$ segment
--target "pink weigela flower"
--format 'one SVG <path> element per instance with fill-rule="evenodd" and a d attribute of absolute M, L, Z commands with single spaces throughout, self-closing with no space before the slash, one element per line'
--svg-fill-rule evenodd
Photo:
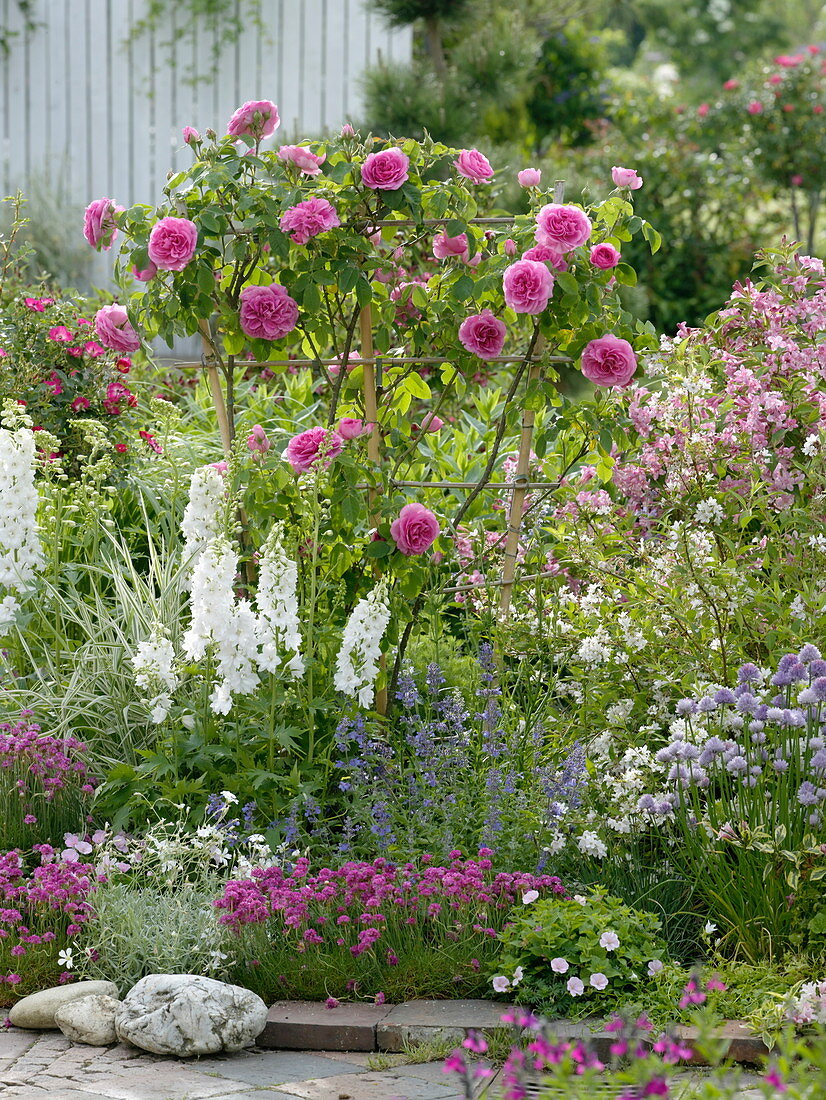
<path fill-rule="evenodd" d="M 503 277 L 503 285 L 506 304 L 517 313 L 538 314 L 546 308 L 554 286 L 554 277 L 545 264 L 534 260 L 522 259 L 507 267 Z"/>
<path fill-rule="evenodd" d="M 489 309 L 484 309 L 481 313 L 469 316 L 461 324 L 459 330 L 459 340 L 466 349 L 480 358 L 485 360 L 489 360 L 501 354 L 504 344 L 507 331 L 505 323 L 494 315 Z"/>
<path fill-rule="evenodd" d="M 267 286 L 248 286 L 241 291 L 240 326 L 245 335 L 254 338 L 273 341 L 280 339 L 295 328 L 299 314 L 297 304 L 284 287 L 274 283 Z"/>
<path fill-rule="evenodd" d="M 150 260 L 161 270 L 182 271 L 192 259 L 196 251 L 198 234 L 197 226 L 189 219 L 168 216 L 160 220 L 151 230 L 147 249 Z"/>
<path fill-rule="evenodd" d="M 535 235 L 537 242 L 564 254 L 586 242 L 591 234 L 592 223 L 583 210 L 574 206 L 551 203 L 542 207 L 537 215 L 537 227 Z"/>
<path fill-rule="evenodd" d="M 271 135 L 280 124 L 278 109 L 272 101 L 248 101 L 236 110 L 229 121 L 227 128 L 227 133 L 232 136 L 237 137 L 249 136 L 256 141 Z"/>
<path fill-rule="evenodd" d="M 340 225 L 338 214 L 330 202 L 322 198 L 315 197 L 299 203 L 285 211 L 280 220 L 280 226 L 283 232 L 288 233 L 294 242 L 304 245 L 311 238 Z"/>
<path fill-rule="evenodd" d="M 597 385 L 605 387 L 627 386 L 637 369 L 637 360 L 633 348 L 627 341 L 608 334 L 589 343 L 582 352 L 581 366 L 583 375 Z"/>
<path fill-rule="evenodd" d="M 478 184 L 485 183 L 493 177 L 494 171 L 486 157 L 476 149 L 462 150 L 454 164 L 459 174 L 473 183 Z"/>
<path fill-rule="evenodd" d="M 95 331 L 101 341 L 106 347 L 122 352 L 133 352 L 140 349 L 140 340 L 129 320 L 126 309 L 120 304 L 115 303 L 101 307 L 95 317 Z"/>
<path fill-rule="evenodd" d="M 368 154 L 361 168 L 361 180 L 366 187 L 376 190 L 397 190 L 409 177 L 408 173 L 409 159 L 400 149 L 394 147 L 380 151 Z"/>
<path fill-rule="evenodd" d="M 294 165 L 305 175 L 314 176 L 320 174 L 320 166 L 326 159 L 326 154 L 318 155 L 305 146 L 295 145 L 284 145 L 278 149 L 278 158 Z"/>

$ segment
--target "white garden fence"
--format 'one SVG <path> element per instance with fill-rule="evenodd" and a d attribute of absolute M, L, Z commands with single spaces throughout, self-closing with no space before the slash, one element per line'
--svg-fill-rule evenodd
<path fill-rule="evenodd" d="M 4 195 L 20 188 L 26 191 L 33 178 L 51 180 L 71 201 L 82 204 L 106 194 L 122 205 L 157 201 L 168 169 L 183 167 L 192 157 L 180 139 L 183 125 L 222 132 L 234 109 L 247 99 L 274 99 L 283 121 L 275 139 L 318 136 L 350 119 L 357 121 L 361 110 L 359 81 L 366 66 L 381 60 L 406 60 L 412 47 L 408 31 L 390 31 L 376 15 L 367 11 L 364 0 L 261 0 L 262 29 L 249 24 L 238 41 L 224 50 L 214 78 L 213 33 L 182 33 L 181 5 L 169 0 L 169 24 L 127 43 L 130 30 L 146 11 L 146 0 L 36 0 L 31 11 L 37 27 L 28 31 L 15 0 L 0 0 L 0 17 L 13 36 L 0 79 L 0 176 Z M 193 71 L 209 78 L 192 83 Z"/>

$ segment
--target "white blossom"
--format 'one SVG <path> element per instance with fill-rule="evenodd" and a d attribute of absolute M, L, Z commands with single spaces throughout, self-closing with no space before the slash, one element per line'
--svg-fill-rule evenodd
<path fill-rule="evenodd" d="M 174 691 L 178 684 L 178 677 L 174 670 L 175 653 L 172 643 L 161 635 L 156 627 L 148 640 L 138 643 L 136 651 L 131 660 L 136 673 L 135 682 L 138 687 L 147 688 L 154 686 L 154 682 L 159 681 L 170 691 Z"/>
<path fill-rule="evenodd" d="M 181 525 L 181 531 L 185 538 L 184 561 L 190 569 L 194 567 L 197 556 L 204 551 L 208 543 L 222 532 L 223 526 L 223 513 L 226 490 L 223 475 L 213 465 L 206 465 L 195 470 L 191 477 L 188 503 L 185 509 Z"/>
<path fill-rule="evenodd" d="M 275 672 L 285 657 L 289 657 L 286 667 L 294 678 L 300 677 L 304 671 L 304 663 L 301 653 L 302 640 L 297 596 L 298 574 L 297 564 L 287 556 L 282 544 L 283 528 L 277 524 L 270 532 L 263 546 L 259 566 L 259 583 L 256 599 L 258 614 L 258 640 L 262 650 L 258 658 L 259 667 L 265 671 Z"/>
<path fill-rule="evenodd" d="M 722 522 L 725 518 L 726 513 L 719 501 L 714 498 L 707 498 L 699 502 L 695 509 L 695 518 L 698 523 L 714 525 Z"/>
<path fill-rule="evenodd" d="M 595 832 L 591 831 L 584 831 L 577 841 L 577 846 L 583 854 L 590 855 L 600 858 L 604 858 L 607 854 L 607 847 Z"/>
<path fill-rule="evenodd" d="M 343 632 L 342 644 L 338 654 L 334 682 L 336 689 L 349 696 L 358 696 L 359 706 L 370 707 L 374 698 L 373 686 L 378 670 L 378 663 L 381 653 L 381 641 L 390 619 L 390 612 L 386 583 L 381 581 L 366 597 L 360 600 L 350 616 Z"/>
<path fill-rule="evenodd" d="M 13 430 L 0 428 L 0 584 L 17 591 L 25 589 L 43 563 L 43 558 L 36 520 L 38 496 L 35 484 L 35 450 L 34 433 L 28 428 Z M 12 610 L 11 604 L 5 606 L 6 613 Z"/>

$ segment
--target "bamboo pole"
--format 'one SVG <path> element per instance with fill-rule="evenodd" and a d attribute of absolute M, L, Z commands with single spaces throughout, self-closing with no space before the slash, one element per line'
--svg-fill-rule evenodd
<path fill-rule="evenodd" d="M 206 372 L 217 417 L 223 448 L 226 455 L 230 454 L 233 434 L 230 423 L 218 366 L 219 361 L 215 351 L 208 320 L 200 319 L 199 326 L 201 331 L 204 350 L 202 362 Z"/>

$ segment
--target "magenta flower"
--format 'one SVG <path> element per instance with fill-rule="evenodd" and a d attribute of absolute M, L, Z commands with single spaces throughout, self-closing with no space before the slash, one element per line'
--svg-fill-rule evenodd
<path fill-rule="evenodd" d="M 296 473 L 306 472 L 318 462 L 323 460 L 325 466 L 329 466 L 331 462 L 343 450 L 344 440 L 337 431 L 321 427 L 313 427 L 293 437 L 288 444 L 285 453 L 285 457 Z"/>
<path fill-rule="evenodd" d="M 317 197 L 299 203 L 285 211 L 280 220 L 280 226 L 283 232 L 288 233 L 295 242 L 302 245 L 306 244 L 309 239 L 340 225 L 338 214 L 330 202 L 322 198 Z"/>
<path fill-rule="evenodd" d="M 179 272 L 187 266 L 194 256 L 197 247 L 198 231 L 197 226 L 189 219 L 168 216 L 162 219 L 151 230 L 147 249 L 149 258 L 159 269 Z"/>
<path fill-rule="evenodd" d="M 582 352 L 581 365 L 583 375 L 597 385 L 605 387 L 627 386 L 637 369 L 637 359 L 632 347 L 627 341 L 608 334 L 589 343 Z"/>
<path fill-rule="evenodd" d="M 348 440 L 370 433 L 375 425 L 360 419 L 345 417 L 340 419 L 337 430 L 343 439 Z"/>
<path fill-rule="evenodd" d="M 407 556 L 411 556 L 421 554 L 430 547 L 440 533 L 440 525 L 435 515 L 422 504 L 412 503 L 403 507 L 391 526 L 390 533 L 400 552 Z"/>
<path fill-rule="evenodd" d="M 538 187 L 541 181 L 541 170 L 529 167 L 518 172 L 517 177 L 519 184 L 524 188 Z"/>
<path fill-rule="evenodd" d="M 58 342 L 70 342 L 73 340 L 73 336 L 69 329 L 65 326 L 55 326 L 49 329 L 48 334 L 49 339 Z"/>
<path fill-rule="evenodd" d="M 326 154 L 314 154 L 307 146 L 293 145 L 284 145 L 279 148 L 278 153 L 279 159 L 292 164 L 307 176 L 315 176 L 321 173 L 320 167 L 326 159 Z"/>
<path fill-rule="evenodd" d="M 297 304 L 284 287 L 274 283 L 267 286 L 249 286 L 242 289 L 239 320 L 242 331 L 250 338 L 274 341 L 282 338 L 294 329 L 298 320 L 299 313 Z"/>
<path fill-rule="evenodd" d="M 365 186 L 374 190 L 397 190 L 409 177 L 408 173 L 409 159 L 401 150 L 395 147 L 368 154 L 361 168 L 361 180 Z"/>
<path fill-rule="evenodd" d="M 515 262 L 506 269 L 503 278 L 504 297 L 507 305 L 517 313 L 538 314 L 545 310 L 554 287 L 554 277 L 545 264 L 534 260 L 522 260 Z"/>
<path fill-rule="evenodd" d="M 150 260 L 145 268 L 140 269 L 135 265 L 132 266 L 132 273 L 135 278 L 140 281 L 147 282 L 156 276 L 158 269 L 155 263 Z"/>
<path fill-rule="evenodd" d="M 183 127 L 182 134 L 183 139 L 186 144 L 192 144 L 201 140 L 198 130 L 188 125 Z"/>
<path fill-rule="evenodd" d="M 462 323 L 459 328 L 459 340 L 466 349 L 480 358 L 486 360 L 492 359 L 500 355 L 503 349 L 507 331 L 505 323 L 494 315 L 489 309 L 484 309 L 481 313 L 469 316 Z"/>
<path fill-rule="evenodd" d="M 122 352 L 133 352 L 140 349 L 140 340 L 129 320 L 126 308 L 116 303 L 104 306 L 95 315 L 95 330 L 99 338 L 106 347 Z"/>
<path fill-rule="evenodd" d="M 548 264 L 557 271 L 567 271 L 569 266 L 562 253 L 547 245 L 536 244 L 522 254 L 522 259 L 536 261 Z"/>
<path fill-rule="evenodd" d="M 459 174 L 473 183 L 478 184 L 485 183 L 493 177 L 494 171 L 486 157 L 476 149 L 462 150 L 454 164 Z"/>
<path fill-rule="evenodd" d="M 264 430 L 260 424 L 255 424 L 252 428 L 250 434 L 247 438 L 247 447 L 254 457 L 259 457 L 264 454 L 270 449 L 271 444 Z"/>
<path fill-rule="evenodd" d="M 581 209 L 575 206 L 552 203 L 542 207 L 537 215 L 536 239 L 539 244 L 548 246 L 556 251 L 564 254 L 586 242 L 590 236 L 592 228 L 591 221 Z"/>
<path fill-rule="evenodd" d="M 612 245 L 606 242 L 594 246 L 591 250 L 589 257 L 591 263 L 596 267 L 603 270 L 607 270 L 617 266 L 621 258 L 620 252 Z"/>
<path fill-rule="evenodd" d="M 232 136 L 237 137 L 249 136 L 257 142 L 263 138 L 271 135 L 280 124 L 278 109 L 272 101 L 248 101 L 236 110 L 229 121 L 227 128 L 227 133 Z"/>
<path fill-rule="evenodd" d="M 630 169 L 618 166 L 614 166 L 611 171 L 613 183 L 618 187 L 626 187 L 631 190 L 635 190 L 641 188 L 643 184 L 643 180 L 634 169 Z"/>
<path fill-rule="evenodd" d="M 89 244 L 98 251 L 109 249 L 119 233 L 114 218 L 115 213 L 120 211 L 123 207 L 116 207 L 113 201 L 106 196 L 90 203 L 86 208 L 84 216 L 84 235 Z"/>
<path fill-rule="evenodd" d="M 435 235 L 433 242 L 433 252 L 434 258 L 439 260 L 458 257 L 466 261 L 468 257 L 468 242 L 465 232 L 455 237 L 449 237 L 445 232 Z"/>

